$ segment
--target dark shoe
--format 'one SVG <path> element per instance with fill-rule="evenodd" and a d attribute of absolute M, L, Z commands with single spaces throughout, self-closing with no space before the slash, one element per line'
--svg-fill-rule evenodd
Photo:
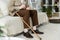
<path fill-rule="evenodd" d="M 42 26 L 44 25 L 42 24 L 36 25 L 37 29 L 38 28 Z"/>
<path fill-rule="evenodd" d="M 23 35 L 28 38 L 33 38 L 33 37 L 29 32 L 25 33 L 23 31 Z"/>
<path fill-rule="evenodd" d="M 39 30 L 33 30 L 38 34 L 44 34 L 44 32 L 40 32 Z M 32 33 L 34 33 L 33 31 Z"/>

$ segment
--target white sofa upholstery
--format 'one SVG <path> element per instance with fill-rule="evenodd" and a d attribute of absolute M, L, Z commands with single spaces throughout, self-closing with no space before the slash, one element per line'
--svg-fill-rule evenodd
<path fill-rule="evenodd" d="M 11 16 L 6 16 L 6 17 L 0 18 L 0 26 L 5 27 L 3 28 L 3 31 L 5 31 L 5 34 L 8 34 L 8 35 L 13 35 L 13 34 L 16 34 L 22 32 L 24 28 L 23 26 L 23 24 L 21 20 L 19 17 L 11 17 Z M 5 30 L 6 30 L 6 31 Z M 7 31 L 7 32 L 6 32 Z"/>
<path fill-rule="evenodd" d="M 46 23 L 50 22 L 49 21 L 46 13 L 45 12 L 41 12 L 39 13 L 38 14 L 38 18 L 39 24 Z"/>

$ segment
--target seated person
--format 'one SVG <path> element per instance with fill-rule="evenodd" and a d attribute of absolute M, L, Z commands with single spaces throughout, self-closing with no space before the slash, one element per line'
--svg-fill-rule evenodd
<path fill-rule="evenodd" d="M 32 28 L 37 34 L 43 34 L 43 32 L 41 32 L 37 29 L 37 25 L 38 25 L 37 11 L 36 10 L 31 10 L 31 7 L 29 7 L 29 6 L 19 2 L 17 6 L 20 6 L 20 8 L 19 8 L 20 10 L 17 12 L 20 16 L 23 17 L 23 20 L 26 21 L 27 24 L 30 25 L 30 20 L 29 19 L 31 17 L 33 26 Z M 23 31 L 23 34 L 25 37 L 27 37 L 27 38 L 33 38 L 33 36 L 29 33 L 29 30 L 30 30 L 29 27 L 25 23 L 23 23 L 24 24 L 24 31 Z M 16 10 L 13 10 L 14 8 L 13 7 L 15 6 L 15 2 L 16 2 L 16 0 L 10 0 L 11 2 L 9 2 L 10 5 L 8 6 L 9 11 L 11 12 L 12 11 L 12 13 L 15 12 Z M 15 14 L 14 16 L 18 16 Z M 19 3 L 22 5 L 19 5 Z M 33 32 L 31 31 L 33 33 Z M 12 8 L 12 9 L 11 8 Z M 12 11 L 13 10 L 13 11 Z"/>
<path fill-rule="evenodd" d="M 32 29 L 38 34 L 43 34 L 43 32 L 40 32 L 37 28 L 38 23 L 37 12 L 36 10 L 30 10 L 31 8 L 30 7 L 23 4 L 20 6 L 20 10 L 17 12 L 22 18 L 23 16 L 23 20 L 29 25 L 30 25 L 30 20 L 29 19 L 31 16 L 33 27 Z M 33 37 L 29 32 L 29 28 L 24 22 L 24 28 L 23 35 L 28 38 L 33 38 Z M 16 14 L 13 16 L 18 16 Z M 32 30 L 31 32 L 33 33 Z"/>

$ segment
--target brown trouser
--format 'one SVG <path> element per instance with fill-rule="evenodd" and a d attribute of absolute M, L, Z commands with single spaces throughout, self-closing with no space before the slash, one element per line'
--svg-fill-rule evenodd
<path fill-rule="evenodd" d="M 29 26 L 30 24 L 29 16 L 30 18 L 31 16 L 33 26 L 38 25 L 38 23 L 37 12 L 36 10 L 22 10 L 18 11 L 18 14 L 22 17 L 24 18 L 22 19 L 28 23 Z M 28 27 L 24 22 L 24 28 L 28 28 Z M 15 16 L 16 16 L 16 15 L 15 14 Z"/>

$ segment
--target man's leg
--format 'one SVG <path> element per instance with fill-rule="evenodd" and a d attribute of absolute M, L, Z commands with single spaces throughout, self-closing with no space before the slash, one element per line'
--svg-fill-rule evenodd
<path fill-rule="evenodd" d="M 26 10 L 22 9 L 24 10 L 20 10 L 17 12 L 22 18 L 23 16 L 23 20 L 30 26 L 29 16 L 30 18 L 29 10 Z M 24 23 L 24 28 L 28 28 L 28 27 L 24 22 L 23 25 Z M 14 16 L 18 16 L 16 13 Z"/>
<path fill-rule="evenodd" d="M 35 10 L 30 10 L 30 15 L 32 19 L 33 26 L 39 25 L 38 24 L 38 20 L 37 11 Z"/>
<path fill-rule="evenodd" d="M 29 10 L 21 10 L 17 13 L 22 17 L 23 17 L 23 19 L 29 26 L 30 24 L 29 18 L 30 16 Z M 23 35 L 28 38 L 33 38 L 33 37 L 29 32 L 29 28 L 23 21 L 24 27 Z"/>
<path fill-rule="evenodd" d="M 33 29 L 35 32 L 39 34 L 43 34 L 43 32 L 41 32 L 38 30 L 36 25 L 38 25 L 38 20 L 37 11 L 35 10 L 30 10 L 30 15 L 32 19 L 33 27 L 34 25 Z M 32 33 L 33 33 L 33 32 L 32 31 Z"/>

